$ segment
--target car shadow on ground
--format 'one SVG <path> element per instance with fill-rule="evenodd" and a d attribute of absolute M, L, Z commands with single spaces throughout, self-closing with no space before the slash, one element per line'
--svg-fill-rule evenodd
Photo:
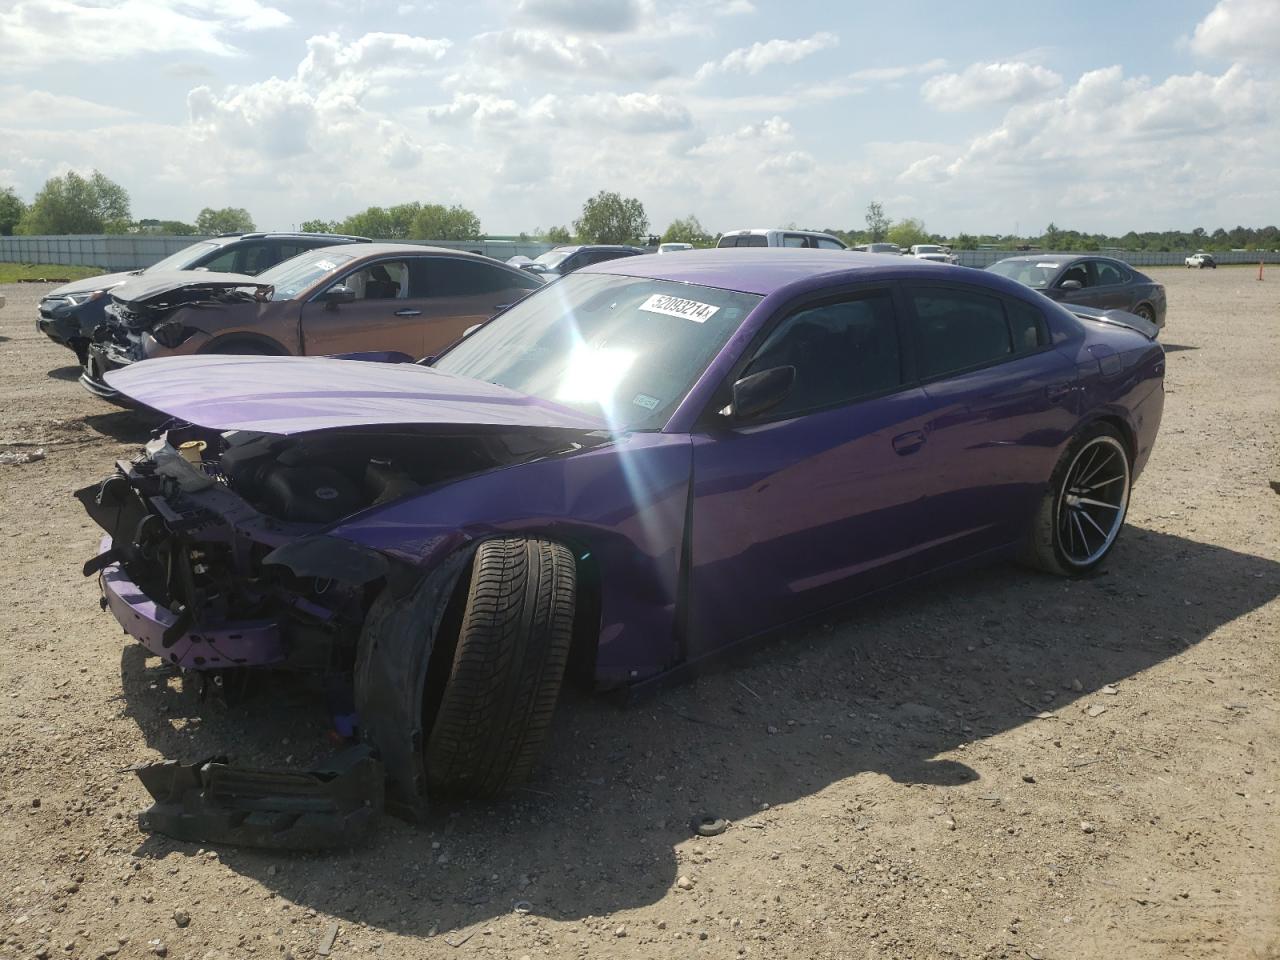
<path fill-rule="evenodd" d="M 86 426 L 100 434 L 124 443 L 145 443 L 150 439 L 153 431 L 164 422 L 164 418 L 148 410 L 120 409 L 110 412 L 85 416 L 80 419 Z"/>
<path fill-rule="evenodd" d="M 668 895 L 683 870 L 674 847 L 694 837 L 690 820 L 708 815 L 732 821 L 732 830 L 768 844 L 767 822 L 780 804 L 816 794 L 832 784 L 869 771 L 899 782 L 985 795 L 1003 787 L 962 761 L 938 756 L 1031 722 L 1044 710 L 1076 717 L 1092 695 L 1211 638 L 1215 630 L 1280 596 L 1280 563 L 1160 532 L 1130 526 L 1104 574 L 1067 582 L 1003 564 L 865 601 L 831 622 L 781 637 L 711 674 L 668 689 L 623 710 L 597 697 L 569 694 L 558 712 L 542 766 L 532 782 L 498 802 L 441 810 L 417 827 L 387 817 L 364 847 L 337 853 L 293 854 L 232 848 L 218 850 L 222 863 L 294 904 L 408 936 L 458 931 L 508 913 L 523 900 L 535 915 L 572 920 L 650 904 Z M 225 710 L 201 703 L 133 645 L 123 659 L 124 707 L 156 750 L 189 762 L 235 747 L 246 764 L 270 757 L 302 764 L 326 751 L 324 707 L 297 682 Z M 139 842 L 139 856 L 191 855 L 197 847 L 154 835 Z M 762 833 L 739 824 L 769 806 Z"/>
<path fill-rule="evenodd" d="M 1196 350 L 1200 349 L 1200 346 L 1190 345 L 1186 345 L 1170 343 L 1163 343 L 1162 345 L 1165 353 L 1171 353 Z"/>
<path fill-rule="evenodd" d="M 83 369 L 80 365 L 76 364 L 69 365 L 52 369 L 46 373 L 49 378 L 67 382 L 73 382 L 78 381 Z"/>

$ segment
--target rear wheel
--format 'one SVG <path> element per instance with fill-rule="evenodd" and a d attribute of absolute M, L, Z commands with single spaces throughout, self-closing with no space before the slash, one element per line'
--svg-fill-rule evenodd
<path fill-rule="evenodd" d="M 1089 427 L 1071 443 L 1056 468 L 1036 516 L 1024 556 L 1033 566 L 1058 575 L 1077 575 L 1089 572 L 1103 562 L 1112 549 L 1124 524 L 1132 480 L 1130 455 L 1122 436 L 1109 424 L 1099 423 Z"/>
<path fill-rule="evenodd" d="M 425 709 L 434 711 L 424 752 L 426 774 L 432 791 L 456 797 L 489 798 L 526 778 L 534 766 L 554 710 L 569 653 L 576 600 L 576 570 L 573 554 L 561 544 L 543 540 L 508 539 L 484 542 L 476 552 L 449 671 L 442 690 L 428 690 Z"/>

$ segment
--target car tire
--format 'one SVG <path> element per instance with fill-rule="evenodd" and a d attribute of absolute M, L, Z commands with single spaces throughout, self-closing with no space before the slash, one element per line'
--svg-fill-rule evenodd
<path fill-rule="evenodd" d="M 526 778 L 532 770 L 550 723 L 564 674 L 572 638 L 576 598 L 576 569 L 573 554 L 560 543 L 533 539 L 504 539 L 482 542 L 474 557 L 447 680 L 433 698 L 429 690 L 424 709 L 430 712 L 438 699 L 423 753 L 429 790 L 436 795 L 472 799 L 491 798 Z"/>
<path fill-rule="evenodd" d="M 1110 554 L 1124 525 L 1132 482 L 1132 454 L 1120 433 L 1108 423 L 1097 422 L 1088 426 L 1072 440 L 1054 470 L 1034 518 L 1023 552 L 1023 561 L 1039 569 L 1059 576 L 1079 576 L 1095 570 Z"/>

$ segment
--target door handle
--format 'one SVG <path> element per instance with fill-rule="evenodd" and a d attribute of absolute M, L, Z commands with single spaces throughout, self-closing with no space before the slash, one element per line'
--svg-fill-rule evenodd
<path fill-rule="evenodd" d="M 919 450 L 927 440 L 924 433 L 920 431 L 911 431 L 892 438 L 893 449 L 900 455 L 909 455 Z"/>
<path fill-rule="evenodd" d="M 1054 404 L 1058 403 L 1071 394 L 1074 388 L 1074 383 L 1070 381 L 1049 384 L 1046 388 L 1046 396 L 1049 403 Z"/>
<path fill-rule="evenodd" d="M 421 315 L 422 311 L 418 309 L 407 308 L 395 311 L 394 315 L 400 317 L 415 317 Z"/>

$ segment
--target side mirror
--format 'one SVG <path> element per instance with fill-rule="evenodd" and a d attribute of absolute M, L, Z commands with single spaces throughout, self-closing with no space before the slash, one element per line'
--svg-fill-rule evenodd
<path fill-rule="evenodd" d="M 331 287 L 321 295 L 320 300 L 325 303 L 327 309 L 336 309 L 337 305 L 343 303 L 349 303 L 355 300 L 355 291 L 345 285 L 339 284 Z"/>
<path fill-rule="evenodd" d="M 736 381 L 732 389 L 732 417 L 737 420 L 748 419 L 770 410 L 788 396 L 794 386 L 797 369 L 789 364 L 757 372 Z"/>
<path fill-rule="evenodd" d="M 1084 285 L 1078 280 L 1071 279 L 1063 281 L 1058 285 L 1060 289 L 1070 291 L 1076 291 L 1082 289 Z"/>

